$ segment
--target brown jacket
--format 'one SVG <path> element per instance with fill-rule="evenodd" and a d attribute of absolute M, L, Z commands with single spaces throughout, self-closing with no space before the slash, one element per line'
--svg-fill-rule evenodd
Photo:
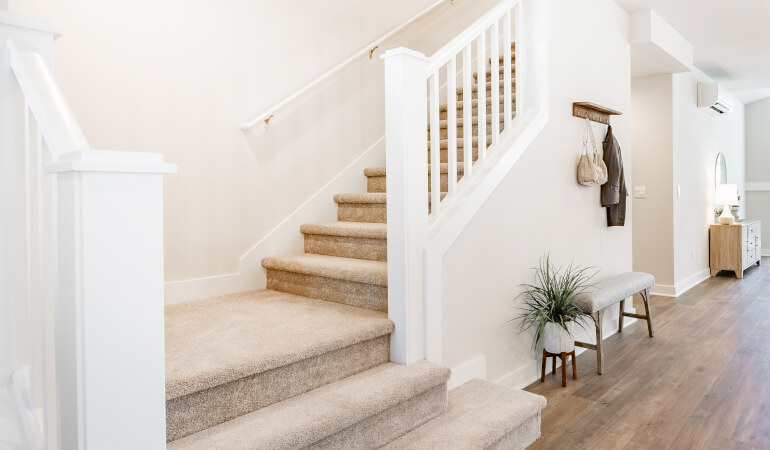
<path fill-rule="evenodd" d="M 603 158 L 608 170 L 608 181 L 601 186 L 601 205 L 607 208 L 607 218 L 609 227 L 616 226 L 624 226 L 625 219 L 627 190 L 625 182 L 624 171 L 621 150 L 619 145 L 613 134 L 611 126 L 609 126 L 603 145 Z"/>

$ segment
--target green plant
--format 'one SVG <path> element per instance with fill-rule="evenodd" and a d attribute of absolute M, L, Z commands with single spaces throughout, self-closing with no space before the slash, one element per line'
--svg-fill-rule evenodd
<path fill-rule="evenodd" d="M 539 267 L 534 269 L 536 276 L 536 285 L 527 284 L 519 285 L 524 289 L 517 298 L 523 299 L 522 313 L 514 319 L 521 321 L 521 332 L 534 328 L 535 332 L 533 348 L 537 348 L 543 337 L 546 324 L 551 322 L 560 326 L 569 333 L 566 323 L 571 320 L 585 329 L 589 322 L 594 320 L 592 316 L 584 313 L 580 307 L 575 303 L 575 297 L 591 286 L 589 282 L 595 274 L 591 268 L 584 268 L 576 267 L 572 263 L 564 269 L 553 266 L 550 262 L 550 254 L 541 258 Z"/>

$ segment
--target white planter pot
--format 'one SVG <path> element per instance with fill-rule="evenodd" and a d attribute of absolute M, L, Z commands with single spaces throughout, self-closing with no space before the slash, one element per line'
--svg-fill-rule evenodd
<path fill-rule="evenodd" d="M 547 352 L 556 354 L 572 352 L 575 349 L 574 340 L 567 331 L 559 325 L 549 322 L 545 324 L 544 335 L 544 347 Z M 567 326 L 571 332 L 572 330 L 572 322 L 568 322 Z"/>

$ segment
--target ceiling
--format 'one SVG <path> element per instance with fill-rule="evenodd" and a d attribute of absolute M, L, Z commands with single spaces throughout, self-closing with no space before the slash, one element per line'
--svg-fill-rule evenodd
<path fill-rule="evenodd" d="M 770 32 L 770 28 L 767 24 L 770 17 L 770 0 L 616 0 L 628 13 L 644 9 L 652 9 L 694 46 L 694 65 L 746 103 L 770 97 Z"/>

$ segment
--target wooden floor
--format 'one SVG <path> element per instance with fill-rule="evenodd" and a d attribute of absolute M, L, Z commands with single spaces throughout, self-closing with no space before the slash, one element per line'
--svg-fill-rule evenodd
<path fill-rule="evenodd" d="M 561 388 L 561 371 L 529 386 L 526 390 L 546 396 L 549 404 L 542 413 L 541 438 L 530 448 L 539 449 L 561 448 L 688 449 L 770 449 L 770 260 L 765 258 L 762 266 L 749 269 L 741 281 L 731 273 L 710 278 L 676 299 L 652 296 L 651 300 L 655 337 L 649 339 L 645 322 L 640 320 L 604 341 L 604 375 L 596 375 L 595 352 L 587 351 L 578 357 L 578 380 L 572 380 L 570 370 L 567 388 Z M 638 311 L 645 311 L 638 295 L 634 303 Z"/>

